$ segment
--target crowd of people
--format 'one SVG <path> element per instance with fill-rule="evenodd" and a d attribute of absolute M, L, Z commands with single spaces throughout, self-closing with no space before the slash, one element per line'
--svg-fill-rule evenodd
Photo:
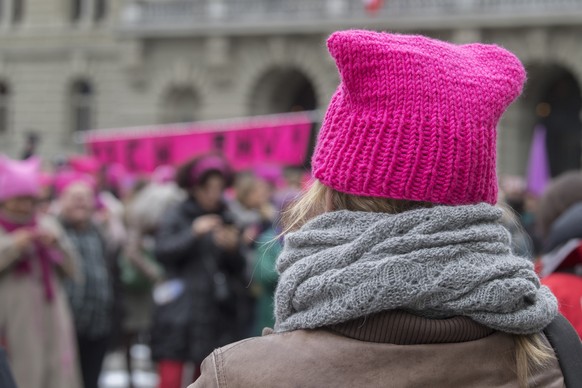
<path fill-rule="evenodd" d="M 215 348 L 240 339 L 261 334 L 262 327 L 273 326 L 273 295 L 277 282 L 275 260 L 281 247 L 277 220 L 282 210 L 300 191 L 305 179 L 303 169 L 261 166 L 249 171 L 235 172 L 222 155 L 210 153 L 198 156 L 178 167 L 162 166 L 149 175 L 130 175 L 120 165 L 103 166 L 89 156 L 75 156 L 57 166 L 43 166 L 36 156 L 19 162 L 3 156 L 0 162 L 0 345 L 5 348 L 17 385 L 22 388 L 97 388 L 104 357 L 111 351 L 124 349 L 128 368 L 131 373 L 130 347 L 136 343 L 148 344 L 158 368 L 160 388 L 180 388 L 196 379 L 202 360 Z M 186 376 L 186 365 L 192 363 L 198 367 L 194 375 Z"/>

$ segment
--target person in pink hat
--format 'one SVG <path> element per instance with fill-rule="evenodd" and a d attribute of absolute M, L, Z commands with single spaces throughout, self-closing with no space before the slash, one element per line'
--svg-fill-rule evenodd
<path fill-rule="evenodd" d="M 119 299 L 115 285 L 114 277 L 117 255 L 103 227 L 96 219 L 96 198 L 94 181 L 82 175 L 65 179 L 61 182 L 58 200 L 59 205 L 58 220 L 78 255 L 79 271 L 82 275 L 84 282 L 64 281 L 64 288 L 68 295 L 74 322 L 81 374 L 84 388 L 97 388 L 104 358 L 111 343 L 117 317 L 116 302 Z"/>
<path fill-rule="evenodd" d="M 41 192 L 41 178 L 38 159 L 33 158 L 20 162 L 0 156 L 0 341 L 5 345 L 17 385 L 21 388 L 79 388 L 80 384 L 76 347 L 70 310 L 62 284 L 65 278 L 77 279 L 76 259 L 70 242 L 54 219 L 46 215 L 38 215 L 37 202 Z"/>
<path fill-rule="evenodd" d="M 328 106 L 312 161 L 314 182 L 284 216 L 284 247 L 276 263 L 279 276 L 274 305 L 275 328 L 264 330 L 262 336 L 217 349 L 203 362 L 201 378 L 191 387 L 517 387 L 564 387 L 564 375 L 543 331 L 558 315 L 556 298 L 540 283 L 531 262 L 512 253 L 509 233 L 500 223 L 502 212 L 496 205 L 498 186 L 496 174 L 496 131 L 501 115 L 520 94 L 527 75 L 517 56 L 498 46 L 482 44 L 458 45 L 425 37 L 358 30 L 334 32 L 326 43 L 339 71 L 341 81 Z"/>

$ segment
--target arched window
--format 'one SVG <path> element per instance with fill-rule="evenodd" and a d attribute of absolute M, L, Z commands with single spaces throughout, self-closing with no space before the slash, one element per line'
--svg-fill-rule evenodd
<path fill-rule="evenodd" d="M 253 91 L 250 101 L 250 113 L 254 115 L 314 110 L 317 109 L 317 100 L 314 87 L 312 82 L 305 74 L 298 70 L 293 68 L 284 68 L 274 67 L 260 77 Z"/>
<path fill-rule="evenodd" d="M 5 133 L 8 131 L 9 119 L 9 103 L 10 91 L 6 83 L 0 82 L 0 133 Z"/>
<path fill-rule="evenodd" d="M 96 21 L 100 21 L 105 19 L 106 18 L 108 9 L 107 8 L 107 1 L 105 0 L 93 0 L 95 1 L 94 6 L 94 20 Z"/>
<path fill-rule="evenodd" d="M 71 89 L 71 122 L 73 131 L 84 131 L 92 128 L 93 120 L 94 91 L 90 83 L 85 80 L 79 80 L 74 82 Z"/>
<path fill-rule="evenodd" d="M 578 170 L 582 167 L 582 122 L 581 118 L 582 108 L 582 87 L 579 78 L 572 70 L 557 62 L 545 62 L 543 63 L 532 63 L 527 66 L 528 78 L 527 90 L 520 102 L 521 110 L 515 120 L 520 136 L 514 139 L 520 139 L 519 144 L 515 144 L 510 139 L 506 140 L 507 144 L 518 149 L 520 154 L 527 155 L 535 126 L 541 124 L 546 128 L 545 140 L 546 152 L 551 176 L 556 177 L 567 171 Z M 499 153 L 511 161 L 507 154 L 518 154 L 509 150 Z M 520 162 L 523 166 L 527 166 L 527 158 L 523 157 L 522 162 L 518 159 L 514 163 Z"/>
<path fill-rule="evenodd" d="M 191 122 L 196 120 L 197 118 L 199 107 L 199 100 L 198 96 L 192 88 L 188 87 L 174 87 L 164 97 L 161 121 L 165 123 L 170 123 Z"/>

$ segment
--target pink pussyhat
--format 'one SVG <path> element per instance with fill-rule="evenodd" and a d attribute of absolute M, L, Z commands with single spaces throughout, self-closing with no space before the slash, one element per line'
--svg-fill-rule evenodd
<path fill-rule="evenodd" d="M 73 170 L 83 173 L 93 175 L 98 173 L 101 168 L 101 164 L 98 160 L 93 157 L 85 155 L 76 155 L 69 158 L 69 164 Z"/>
<path fill-rule="evenodd" d="M 95 178 L 87 174 L 72 170 L 64 170 L 57 174 L 54 180 L 54 184 L 56 192 L 59 196 L 68 188 L 72 185 L 78 183 L 82 183 L 86 185 L 94 191 L 96 190 L 96 182 Z"/>
<path fill-rule="evenodd" d="M 17 197 L 39 197 L 41 188 L 40 181 L 40 159 L 33 157 L 23 161 L 12 160 L 0 154 L 0 202 Z"/>
<path fill-rule="evenodd" d="M 496 127 L 501 116 L 509 105 L 520 95 L 526 76 L 523 65 L 511 52 L 494 45 L 477 44 L 457 45 L 420 36 L 353 30 L 336 32 L 328 40 L 328 49 L 335 60 L 341 77 L 341 82 L 331 100 L 322 125 L 312 163 L 314 176 L 327 186 L 348 194 L 456 205 L 484 202 L 495 204 L 497 200 L 496 153 Z"/>
<path fill-rule="evenodd" d="M 284 181 L 283 176 L 283 171 L 281 167 L 273 165 L 261 165 L 256 167 L 255 167 L 254 171 L 257 177 L 267 182 L 273 186 L 278 187 L 282 186 Z"/>
<path fill-rule="evenodd" d="M 174 180 L 176 172 L 176 168 L 170 165 L 160 165 L 154 170 L 151 176 L 151 180 L 156 183 L 161 184 L 172 182 Z"/>

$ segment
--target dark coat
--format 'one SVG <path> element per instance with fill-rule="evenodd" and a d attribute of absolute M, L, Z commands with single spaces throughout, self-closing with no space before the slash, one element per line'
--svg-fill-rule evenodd
<path fill-rule="evenodd" d="M 549 252 L 557 247 L 566 243 L 571 239 L 582 238 L 582 202 L 578 202 L 569 208 L 556 219 L 550 227 L 545 246 L 545 252 Z"/>
<path fill-rule="evenodd" d="M 0 387 L 7 388 L 16 388 L 16 384 L 12 375 L 4 350 L 0 347 Z"/>
<path fill-rule="evenodd" d="M 189 198 L 168 211 L 161 222 L 156 239 L 156 257 L 163 266 L 169 279 L 181 279 L 185 286 L 184 292 L 172 302 L 155 307 L 152 332 L 152 351 L 154 360 L 172 360 L 200 362 L 217 347 L 239 339 L 243 338 L 247 293 L 245 274 L 245 259 L 240 253 L 240 249 L 234 253 L 225 252 L 215 245 L 211 235 L 195 237 L 192 232 L 192 224 L 195 219 L 206 214 L 193 199 Z M 216 285 L 217 276 L 226 279 L 228 296 L 222 300 L 217 294 L 221 292 Z M 214 213 L 230 224 L 230 216 L 225 207 Z"/>

